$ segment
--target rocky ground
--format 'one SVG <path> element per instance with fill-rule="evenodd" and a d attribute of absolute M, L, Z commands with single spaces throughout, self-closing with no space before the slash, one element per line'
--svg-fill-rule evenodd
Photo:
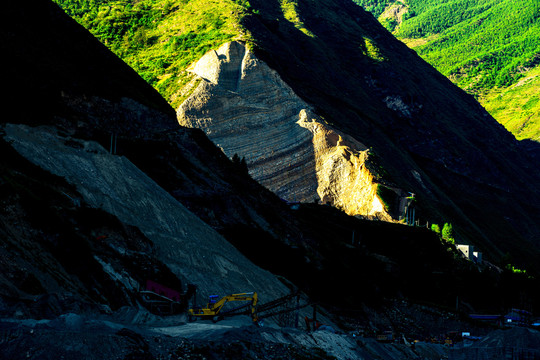
<path fill-rule="evenodd" d="M 246 314 L 229 317 L 216 323 L 199 319 L 190 323 L 184 313 L 168 316 L 157 316 L 139 305 L 122 307 L 115 311 L 105 306 L 90 305 L 70 296 L 48 296 L 25 302 L 0 298 L 0 359 L 91 359 L 157 360 L 182 359 L 332 359 L 392 360 L 413 359 L 437 360 L 444 359 L 462 360 L 535 359 L 540 357 L 540 331 L 521 327 L 498 329 L 473 323 L 450 312 L 401 300 L 387 301 L 376 309 L 364 306 L 362 311 L 352 314 L 343 311 L 337 315 L 337 308 L 332 315 L 320 307 L 316 318 L 325 324 L 316 330 L 306 328 L 302 313 L 294 327 L 279 326 L 280 321 L 274 317 L 263 318 L 257 327 Z M 470 333 L 473 338 L 448 346 L 440 336 L 450 331 Z M 392 341 L 378 341 L 376 336 L 390 330 L 394 336 Z"/>
<path fill-rule="evenodd" d="M 440 344 L 419 343 L 414 349 L 404 344 L 385 344 L 377 342 L 374 338 L 356 336 L 329 328 L 312 332 L 290 328 L 279 328 L 269 323 L 259 327 L 252 325 L 248 317 L 240 317 L 215 324 L 209 321 L 185 322 L 185 317 L 158 318 L 141 309 L 125 308 L 108 315 L 67 313 L 53 319 L 18 319 L 14 317 L 0 319 L 0 352 L 5 359 L 192 359 L 438 359 L 447 357 L 448 349 Z"/>
<path fill-rule="evenodd" d="M 154 244 L 158 256 L 168 259 L 165 263 L 181 279 L 197 284 L 199 292 L 207 296 L 212 292 L 231 293 L 253 290 L 253 284 L 258 284 L 258 291 L 272 298 L 286 294 L 288 290 L 271 274 L 259 268 L 249 261 L 213 229 L 201 220 L 152 180 L 125 157 L 112 155 L 97 143 L 89 141 L 72 140 L 72 146 L 65 146 L 66 138 L 58 138 L 54 130 L 13 125 L 9 125 L 4 129 L 12 136 L 5 138 L 31 162 L 65 179 L 76 187 L 83 203 L 87 203 L 90 207 L 101 209 L 119 218 L 123 223 L 130 224 L 140 229 Z M 124 284 L 127 289 L 136 283 L 124 268 L 109 266 L 110 260 L 99 257 L 100 263 L 113 278 Z M 118 253 L 126 253 L 125 249 L 113 246 Z"/>

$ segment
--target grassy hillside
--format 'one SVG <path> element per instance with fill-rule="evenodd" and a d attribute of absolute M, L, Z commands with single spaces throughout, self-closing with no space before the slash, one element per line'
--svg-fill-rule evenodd
<path fill-rule="evenodd" d="M 489 112 L 519 139 L 540 139 L 540 127 L 535 120 L 540 112 L 540 103 L 534 99 L 534 81 L 540 62 L 540 39 L 536 35 L 540 29 L 539 11 L 540 6 L 536 0 L 527 0 L 519 4 L 508 0 L 448 0 L 444 1 L 424 0 L 394 1 L 390 0 L 354 0 L 380 19 L 383 24 L 457 85 L 476 97 Z M 234 38 L 240 38 L 249 42 L 253 41 L 251 34 L 239 24 L 245 15 L 256 13 L 247 0 L 204 1 L 200 0 L 144 0 L 134 3 L 128 0 L 55 0 L 65 11 L 88 29 L 134 69 L 175 107 L 181 103 L 187 94 L 181 92 L 182 87 L 192 78 L 184 69 L 208 50 Z M 279 2 L 285 18 L 307 35 L 313 37 L 298 16 L 297 2 L 285 0 Z M 366 46 L 371 45 L 370 39 L 366 39 Z M 528 86 L 520 86 L 526 79 Z"/>
<path fill-rule="evenodd" d="M 427 61 L 456 84 L 477 98 L 502 124 L 519 138 L 540 139 L 540 128 L 534 119 L 540 111 L 540 104 L 534 100 L 527 102 L 531 95 L 530 88 L 517 85 L 524 79 L 529 79 L 537 74 L 540 61 L 540 39 L 537 34 L 540 30 L 540 3 L 535 0 L 526 0 L 518 2 L 507 0 L 447 0 L 443 1 L 427 0 L 410 0 L 403 2 L 408 8 L 407 14 L 401 18 L 391 22 L 382 12 L 396 2 L 385 0 L 355 0 L 370 11 L 399 38 L 405 42 Z M 526 110 L 520 107 L 512 109 L 512 105 L 523 104 L 524 100 L 527 105 Z M 403 20 L 398 26 L 398 20 Z"/>
<path fill-rule="evenodd" d="M 216 0 L 212 1 L 200 0 L 145 0 L 134 2 L 130 0 L 54 0 L 70 15 L 90 31 L 153 86 L 175 107 L 180 104 L 185 96 L 178 91 L 190 80 L 189 74 L 184 71 L 193 61 L 199 58 L 206 52 L 232 39 L 239 38 L 249 42 L 250 37 L 237 26 L 240 18 L 251 9 L 247 0 Z"/>
<path fill-rule="evenodd" d="M 483 96 L 479 100 L 493 116 L 520 139 L 532 139 L 540 142 L 540 100 L 539 96 L 540 82 L 540 67 L 536 67 L 528 72 L 516 83 L 510 86 L 502 88 L 496 88 L 489 91 Z"/>

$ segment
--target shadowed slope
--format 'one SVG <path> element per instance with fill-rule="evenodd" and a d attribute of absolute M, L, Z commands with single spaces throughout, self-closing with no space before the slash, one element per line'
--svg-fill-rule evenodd
<path fill-rule="evenodd" d="M 491 256 L 497 257 L 507 250 L 513 252 L 531 266 L 537 266 L 527 249 L 534 243 L 536 255 L 540 240 L 540 204 L 537 184 L 540 180 L 533 161 L 521 148 L 515 139 L 474 100 L 427 64 L 403 44 L 396 40 L 370 15 L 354 4 L 343 1 L 319 1 L 316 8 L 305 1 L 298 1 L 296 8 L 304 26 L 315 36 L 308 36 L 282 15 L 277 1 L 255 1 L 250 3 L 261 14 L 244 18 L 243 24 L 257 40 L 256 55 L 275 69 L 297 94 L 315 107 L 315 111 L 340 130 L 352 136 L 373 149 L 387 173 L 387 180 L 417 194 L 420 220 L 424 222 L 454 222 L 459 239 L 477 244 Z"/>

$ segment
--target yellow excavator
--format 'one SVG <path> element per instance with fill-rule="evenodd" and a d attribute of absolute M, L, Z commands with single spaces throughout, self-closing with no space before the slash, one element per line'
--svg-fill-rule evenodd
<path fill-rule="evenodd" d="M 205 308 L 199 308 L 195 307 L 188 310 L 188 315 L 191 320 L 199 318 L 210 319 L 215 322 L 219 321 L 226 316 L 241 314 L 250 314 L 253 322 L 257 323 L 258 319 L 256 308 L 258 298 L 256 292 L 251 292 L 247 293 L 242 293 L 227 295 L 218 300 L 218 295 L 210 295 L 208 303 Z M 226 303 L 236 301 L 250 301 L 250 304 L 245 305 L 225 311 L 221 311 Z"/>

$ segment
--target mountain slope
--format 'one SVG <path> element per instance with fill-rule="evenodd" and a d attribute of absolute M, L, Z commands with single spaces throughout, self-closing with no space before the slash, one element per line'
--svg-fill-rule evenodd
<path fill-rule="evenodd" d="M 72 16 L 83 25 L 141 75 L 145 80 L 156 88 L 176 108 L 185 98 L 179 89 L 190 80 L 190 76 L 184 71 L 187 66 L 212 48 L 216 47 L 227 41 L 240 37 L 242 30 L 237 26 L 239 19 L 249 11 L 249 3 L 245 1 L 209 1 L 199 0 L 193 1 L 147 0 L 134 2 L 127 0 L 98 2 L 73 0 L 54 0 L 59 4 Z M 242 38 L 249 39 L 249 34 L 243 34 Z"/>
<path fill-rule="evenodd" d="M 246 259 L 218 233 L 197 217 L 125 158 L 109 154 L 95 143 L 82 141 L 77 147 L 77 140 L 72 138 L 64 138 L 47 129 L 7 125 L 5 129 L 6 133 L 5 139 L 22 155 L 43 169 L 62 177 L 76 188 L 82 200 L 91 208 L 102 210 L 117 217 L 123 223 L 137 228 L 153 243 L 153 253 L 185 284 L 190 283 L 197 284 L 199 292 L 205 296 L 217 291 L 221 293 L 235 293 L 238 286 L 248 286 L 256 283 L 260 292 L 269 299 L 287 293 L 286 289 L 274 276 L 257 268 Z M 71 146 L 64 146 L 67 141 Z"/>
<path fill-rule="evenodd" d="M 247 223 L 262 232 L 279 233 L 286 225 L 270 224 L 284 206 L 271 194 L 239 171 L 200 131 L 181 128 L 176 122 L 173 110 L 146 82 L 52 3 L 37 1 L 23 4 L 8 4 L 5 9 L 10 19 L 2 23 L 2 52 L 12 55 L 2 60 L 3 77 L 13 86 L 6 105 L 10 117 L 2 120 L 2 177 L 0 183 L 3 204 L 0 216 L 2 239 L 1 263 L 2 304 L 28 300 L 24 315 L 45 316 L 36 306 L 47 306 L 53 293 L 62 299 L 51 312 L 71 311 L 77 302 L 114 309 L 139 302 L 138 290 L 150 279 L 183 292 L 189 282 L 196 282 L 203 297 L 215 292 L 226 293 L 249 290 L 256 284 L 267 301 L 289 291 L 275 276 L 255 266 L 213 229 L 180 203 L 178 199 L 198 212 L 207 214 L 205 218 L 219 228 Z M 176 199 L 132 163 L 136 162 L 162 184 L 161 170 L 180 189 L 174 193 Z M 37 101 L 31 107 L 25 94 L 30 87 Z M 45 299 L 42 304 L 32 304 L 38 295 Z M 176 154 L 163 156 L 172 149 Z M 251 277 L 260 271 L 261 278 Z M 235 187 L 244 189 L 242 195 Z"/>
<path fill-rule="evenodd" d="M 536 35 L 540 29 L 539 6 L 536 1 L 515 2 L 498 0 L 480 1 L 455 0 L 442 2 L 426 0 L 412 0 L 407 2 L 404 18 L 394 18 L 392 29 L 397 37 L 405 42 L 427 61 L 448 77 L 456 84 L 477 97 L 490 113 L 519 139 L 532 139 L 538 141 L 540 132 L 535 120 L 540 109 L 535 100 L 535 93 L 521 87 L 522 81 L 532 81 L 538 71 L 540 44 Z M 381 13 L 380 9 L 395 6 L 393 1 L 356 1 L 377 15 L 384 24 L 389 15 Z"/>
<path fill-rule="evenodd" d="M 484 267 L 481 273 L 475 265 L 461 258 L 452 247 L 429 229 L 356 219 L 332 207 L 313 204 L 288 206 L 245 174 L 245 170 L 230 162 L 200 131 L 178 127 L 171 110 L 155 91 L 50 2 L 7 3 L 7 19 L 0 26 L 2 52 L 15 55 L 4 59 L 4 78 L 21 81 L 12 86 L 21 91 L 26 84 L 39 84 L 34 93 L 47 97 L 38 109 L 31 106 L 27 91 L 9 95 L 14 100 L 6 108 L 12 119 L 1 123 L 0 196 L 0 314 L 3 318 L 2 346 L 25 358 L 30 354 L 20 348 L 48 352 L 55 357 L 76 340 L 101 338 L 104 353 L 117 353 L 119 346 L 149 354 L 147 341 L 162 349 L 162 343 L 144 329 L 129 330 L 106 326 L 104 338 L 95 317 L 97 312 L 121 309 L 114 315 L 141 315 L 137 288 L 149 278 L 176 289 L 185 288 L 185 282 L 195 281 L 203 295 L 256 289 L 264 302 L 295 286 L 260 269 L 259 265 L 290 280 L 331 312 L 332 319 L 376 329 L 396 327 L 400 332 L 411 328 L 411 321 L 395 312 L 395 304 L 411 310 L 404 298 L 453 307 L 457 297 L 477 310 L 502 311 L 525 300 L 538 304 L 537 285 L 526 275 Z M 198 324 L 178 326 L 172 330 L 210 339 L 215 333 Z M 427 326 L 416 321 L 411 336 L 422 337 L 449 325 Z M 376 313 L 362 318 L 366 303 L 376 307 Z M 63 334 L 52 347 L 48 340 L 59 332 Z M 384 298 L 400 299 L 382 307 Z M 108 340 L 115 344 L 115 350 L 107 349 Z M 68 44 L 82 44 L 67 51 Z M 47 337 L 35 340 L 45 330 Z M 234 339 L 226 325 L 224 332 Z M 359 284 L 351 286 L 351 277 Z"/>
<path fill-rule="evenodd" d="M 213 51 L 209 52 L 187 70 L 196 74 L 199 84 L 177 110 L 178 121 L 185 126 L 201 128 L 230 157 L 239 156 L 245 161 L 251 176 L 283 199 L 292 202 L 321 202 L 336 206 L 350 214 L 390 220 L 389 209 L 385 209 L 377 195 L 378 185 L 374 183 L 373 176 L 367 166 L 369 151 L 366 146 L 332 127 L 315 114 L 312 107 L 296 95 L 288 85 L 281 80 L 278 74 L 254 56 L 252 52 L 239 42 L 230 42 Z"/>
<path fill-rule="evenodd" d="M 457 88 L 405 46 L 396 40 L 359 7 L 346 1 L 319 0 L 315 8 L 306 2 L 251 1 L 244 6 L 235 28 L 237 36 L 245 40 L 258 59 L 265 62 L 328 124 L 371 149 L 372 156 L 384 169 L 378 179 L 392 187 L 416 194 L 418 214 L 422 222 L 453 222 L 459 240 L 476 244 L 490 257 L 498 258 L 508 251 L 529 266 L 535 267 L 535 258 L 540 240 L 538 197 L 536 164 L 514 139 L 473 98 Z M 181 76 L 178 83 L 173 81 L 169 93 L 173 93 L 185 82 Z M 175 35 L 169 35 L 168 42 L 185 33 L 180 31 Z M 188 96 L 197 84 L 192 84 L 186 90 Z M 151 46 L 164 46 L 168 41 L 161 41 Z M 180 13 L 184 5 L 178 3 Z M 153 27 L 159 28 L 157 20 Z"/>
<path fill-rule="evenodd" d="M 537 220 L 540 216 L 535 201 L 517 200 L 538 196 L 537 190 L 530 186 L 537 181 L 538 173 L 528 171 L 535 165 L 523 154 L 512 136 L 505 131 L 471 98 L 452 85 L 443 77 L 380 28 L 376 21 L 354 6 L 339 2 L 321 1 L 315 9 L 299 1 L 297 10 L 304 25 L 315 37 L 307 36 L 282 15 L 281 8 L 272 3 L 251 1 L 252 7 L 259 11 L 259 15 L 244 18 L 243 23 L 256 40 L 255 54 L 275 69 L 297 94 L 314 106 L 315 110 L 334 126 L 372 148 L 375 154 L 379 156 L 390 180 L 418 195 L 422 218 L 435 222 L 448 217 L 457 223 L 460 237 L 478 244 L 487 252 L 501 245 L 509 250 L 520 252 L 520 247 L 529 247 L 529 241 L 538 242 Z M 524 241 L 521 246 L 509 241 L 512 232 Z M 508 212 L 508 204 L 516 209 Z M 494 223 L 500 227 L 493 232 Z M 522 214 L 516 217 L 507 213 Z"/>

